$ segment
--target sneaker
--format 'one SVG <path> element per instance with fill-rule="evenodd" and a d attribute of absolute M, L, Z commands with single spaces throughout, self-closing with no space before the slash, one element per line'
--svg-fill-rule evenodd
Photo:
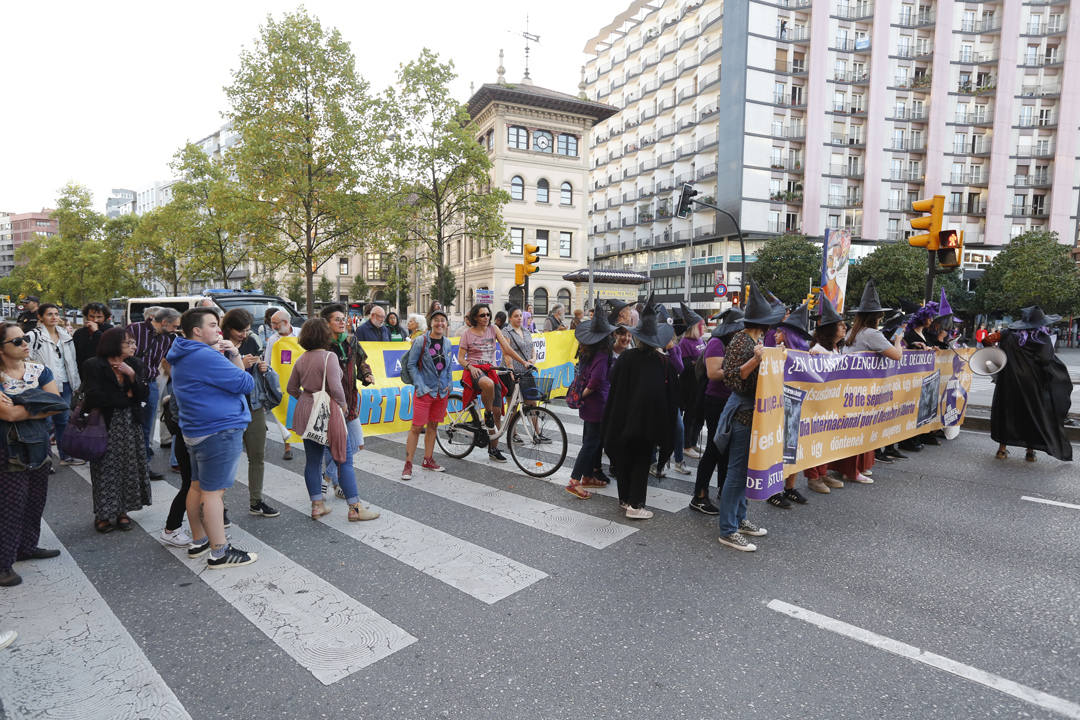
<path fill-rule="evenodd" d="M 885 455 L 890 458 L 902 460 L 904 459 L 908 459 L 908 456 L 904 454 L 895 446 L 890 446 L 885 449 Z"/>
<path fill-rule="evenodd" d="M 865 470 L 861 473 L 868 477 L 872 476 L 872 470 L 869 469 Z"/>
<path fill-rule="evenodd" d="M 894 462 L 894 458 L 885 451 L 880 449 L 875 451 L 875 461 L 878 462 L 888 464 Z"/>
<path fill-rule="evenodd" d="M 181 527 L 171 533 L 163 529 L 160 535 L 160 539 L 167 544 L 176 547 L 188 547 L 192 543 L 192 539 L 190 535 L 185 529 Z"/>
<path fill-rule="evenodd" d="M 684 456 L 694 459 L 699 459 L 701 456 L 699 452 L 694 448 L 684 448 L 683 452 Z"/>
<path fill-rule="evenodd" d="M 795 487 L 790 489 L 785 489 L 783 494 L 785 498 L 797 504 L 807 504 L 807 500 Z"/>
<path fill-rule="evenodd" d="M 827 476 L 821 479 L 824 484 L 830 488 L 843 488 L 844 484 L 842 480 L 835 478 L 831 476 Z"/>
<path fill-rule="evenodd" d="M 367 521 L 377 519 L 381 514 L 358 503 L 349 507 L 347 518 L 349 522 Z"/>
<path fill-rule="evenodd" d="M 0 650 L 10 645 L 17 637 L 17 632 L 13 630 L 9 630 L 0 632 Z"/>
<path fill-rule="evenodd" d="M 688 476 L 692 474 L 690 469 L 686 467 L 685 462 L 676 462 L 673 466 L 674 471 L 684 475 Z"/>
<path fill-rule="evenodd" d="M 655 463 L 650 466 L 649 474 L 658 479 L 664 478 L 664 473 L 663 468 L 660 467 L 659 463 Z"/>
<path fill-rule="evenodd" d="M 220 558 L 208 558 L 207 563 L 208 568 L 215 569 L 222 569 L 247 565 L 255 562 L 258 557 L 256 553 L 249 553 L 229 545 L 226 549 L 224 555 Z"/>
<path fill-rule="evenodd" d="M 921 437 L 921 441 L 924 445 L 935 446 L 940 446 L 941 444 L 937 437 L 932 434 Z"/>
<path fill-rule="evenodd" d="M 504 456 L 498 448 L 490 448 L 488 452 L 490 460 L 500 463 L 506 463 L 507 461 L 506 457 Z"/>
<path fill-rule="evenodd" d="M 553 439 L 541 433 L 537 437 L 537 442 L 540 444 L 549 444 L 553 443 Z"/>
<path fill-rule="evenodd" d="M 197 558 L 201 557 L 210 551 L 210 543 L 208 539 L 201 544 L 189 546 L 187 553 L 189 558 Z"/>
<path fill-rule="evenodd" d="M 620 501 L 619 506 L 621 510 L 626 510 L 630 508 L 630 504 Z"/>
<path fill-rule="evenodd" d="M 85 460 L 77 458 L 71 457 L 72 458 L 60 459 L 59 464 L 63 466 L 77 466 L 85 464 Z"/>
<path fill-rule="evenodd" d="M 699 497 L 693 497 L 689 504 L 690 508 L 707 515 L 719 515 L 719 509 L 709 501 L 708 497 L 697 498 Z"/>
<path fill-rule="evenodd" d="M 873 479 L 861 473 L 857 473 L 854 479 L 855 482 L 861 484 L 873 484 Z"/>
<path fill-rule="evenodd" d="M 401 479 L 405 481 L 411 480 L 412 476 L 413 466 L 411 461 L 406 461 L 401 475 Z"/>
<path fill-rule="evenodd" d="M 445 469 L 434 461 L 433 457 L 428 458 L 424 458 L 421 466 L 423 469 L 435 472 L 443 472 Z"/>
<path fill-rule="evenodd" d="M 767 535 L 767 529 L 758 526 L 747 519 L 744 518 L 740 523 L 737 533 L 748 536 L 762 537 Z"/>
<path fill-rule="evenodd" d="M 260 501 L 259 503 L 250 506 L 249 509 L 250 514 L 255 515 L 259 515 L 265 517 L 277 517 L 280 515 L 279 511 L 269 506 L 264 502 Z"/>
<path fill-rule="evenodd" d="M 790 509 L 792 505 L 785 496 L 783 492 L 774 494 L 765 501 L 772 506 L 784 509 Z"/>
<path fill-rule="evenodd" d="M 514 444 L 519 445 L 523 444 L 524 440 L 516 433 L 512 437 L 511 442 Z"/>
<path fill-rule="evenodd" d="M 628 506 L 625 511 L 625 516 L 629 519 L 649 519 L 653 517 L 653 512 L 643 507 L 641 508 L 635 508 L 631 506 Z"/>
<path fill-rule="evenodd" d="M 152 469 L 148 471 L 149 479 L 152 481 L 159 481 L 164 480 L 164 475 Z"/>
<path fill-rule="evenodd" d="M 739 551 L 750 552 L 756 551 L 757 547 L 746 539 L 742 534 L 737 532 L 727 535 L 718 537 L 718 542 L 723 545 L 727 546 Z"/>
<path fill-rule="evenodd" d="M 232 524 L 228 514 L 228 510 L 224 508 L 223 512 L 224 528 L 227 529 L 231 528 Z"/>
<path fill-rule="evenodd" d="M 830 487 L 822 478 L 811 478 L 807 480 L 807 486 L 809 490 L 823 494 L 828 494 L 831 492 Z"/>

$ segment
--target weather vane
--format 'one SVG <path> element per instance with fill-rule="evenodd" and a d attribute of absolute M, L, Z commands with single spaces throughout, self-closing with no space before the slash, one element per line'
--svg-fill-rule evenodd
<path fill-rule="evenodd" d="M 525 41 L 525 61 L 524 80 L 530 80 L 529 69 L 529 56 L 530 48 L 529 43 L 534 42 L 539 43 L 540 37 L 529 32 L 529 25 L 528 14 L 526 17 L 526 26 L 525 31 L 521 34 Z"/>

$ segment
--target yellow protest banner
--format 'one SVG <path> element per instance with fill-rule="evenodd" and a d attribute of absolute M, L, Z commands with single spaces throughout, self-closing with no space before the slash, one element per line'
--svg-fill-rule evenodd
<path fill-rule="evenodd" d="M 373 385 L 364 387 L 358 383 L 359 397 L 359 415 L 365 436 L 388 434 L 407 430 L 411 427 L 413 396 L 413 387 L 400 381 L 400 369 L 411 344 L 400 342 L 375 343 L 365 342 L 363 346 L 367 354 L 374 378 Z M 574 359 L 578 344 L 572 331 L 532 334 L 537 368 L 541 376 L 553 378 L 552 397 L 563 397 L 574 378 Z M 278 339 L 273 346 L 271 364 L 281 380 L 284 400 L 272 413 L 286 428 L 290 427 L 293 409 L 296 403 L 285 391 L 292 368 L 303 351 L 296 339 L 291 337 Z M 462 368 L 457 361 L 457 338 L 451 338 L 454 388 L 460 392 Z M 501 349 L 496 349 L 496 364 L 501 364 Z M 300 438 L 292 433 L 289 442 L 300 442 Z"/>
<path fill-rule="evenodd" d="M 946 426 L 959 426 L 963 421 L 972 375 L 967 362 L 974 350 L 904 351 L 899 362 L 871 352 L 831 355 L 770 348 L 762 356 L 757 385 L 747 478 L 747 499 L 765 499 L 782 490 L 784 477 L 808 468 L 843 459 Z"/>

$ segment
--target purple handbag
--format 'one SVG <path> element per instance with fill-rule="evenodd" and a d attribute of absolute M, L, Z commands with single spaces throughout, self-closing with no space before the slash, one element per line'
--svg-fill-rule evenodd
<path fill-rule="evenodd" d="M 60 450 L 66 455 L 88 461 L 98 460 L 106 454 L 107 448 L 108 432 L 104 418 L 98 409 L 92 410 L 88 413 L 83 413 L 81 404 L 74 407 L 60 443 Z"/>

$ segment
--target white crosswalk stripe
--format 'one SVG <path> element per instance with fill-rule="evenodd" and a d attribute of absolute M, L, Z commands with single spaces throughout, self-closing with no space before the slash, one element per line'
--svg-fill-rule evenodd
<path fill-rule="evenodd" d="M 299 664 L 324 684 L 329 685 L 415 642 L 416 638 L 327 582 L 234 524 L 230 532 L 234 545 L 258 553 L 258 560 L 252 565 L 221 571 L 208 570 L 205 558 L 190 559 L 184 549 L 168 547 L 170 553 L 231 605 Z M 128 515 L 152 537 L 156 538 L 168 515 L 168 502 L 159 502 Z M 82 466 L 73 469 L 90 482 L 89 468 Z"/>
<path fill-rule="evenodd" d="M 546 573 L 406 517 L 375 506 L 370 506 L 381 514 L 377 520 L 354 523 L 347 522 L 346 512 L 332 513 L 319 520 L 324 524 L 368 546 L 488 604 L 492 604 L 546 577 Z M 267 462 L 264 475 L 264 494 L 289 507 L 306 515 L 310 514 L 310 501 L 302 475 Z M 245 467 L 242 462 L 237 478 L 242 485 L 246 479 Z"/>
<path fill-rule="evenodd" d="M 0 716 L 16 719 L 31 718 L 66 718 L 82 720 L 132 720 L 151 717 L 166 720 L 191 720 L 189 714 L 53 531 L 42 521 L 40 546 L 62 550 L 59 558 L 19 564 L 18 569 L 24 581 L 20 586 L 3 589 L 2 629 L 16 629 L 20 635 L 15 645 L 5 649 L 0 665 Z"/>

